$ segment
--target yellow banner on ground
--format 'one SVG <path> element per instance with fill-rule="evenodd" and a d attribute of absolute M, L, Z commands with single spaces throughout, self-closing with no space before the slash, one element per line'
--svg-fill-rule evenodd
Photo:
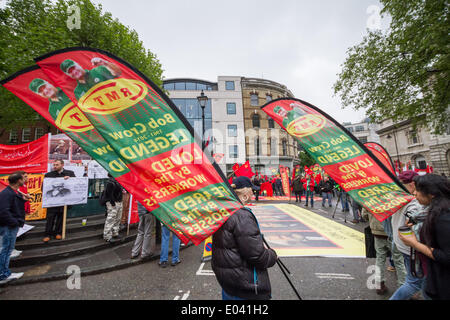
<path fill-rule="evenodd" d="M 294 205 L 288 204 L 279 204 L 275 205 L 262 205 L 251 207 L 251 208 L 258 220 L 262 233 L 269 244 L 277 253 L 281 257 L 304 256 L 347 257 L 365 258 L 365 247 L 364 234 L 353 229 L 312 212 Z"/>

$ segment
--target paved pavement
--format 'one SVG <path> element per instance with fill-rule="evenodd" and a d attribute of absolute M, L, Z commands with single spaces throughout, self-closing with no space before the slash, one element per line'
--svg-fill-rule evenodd
<path fill-rule="evenodd" d="M 172 300 L 221 300 L 221 290 L 213 273 L 209 262 L 201 263 L 202 246 L 191 246 L 180 252 L 182 263 L 174 267 L 169 266 L 164 269 L 159 267 L 157 261 L 151 261 L 124 269 L 100 274 L 81 277 L 78 282 L 73 275 L 66 280 L 10 286 L 0 289 L 0 300 L 17 299 L 48 299 L 52 300 L 69 299 L 79 300 L 84 299 L 112 299 L 125 300 L 129 299 Z M 308 300 L 368 300 L 383 300 L 389 298 L 396 286 L 395 273 L 386 271 L 388 294 L 379 297 L 374 290 L 367 287 L 373 277 L 371 266 L 375 263 L 374 259 L 353 258 L 290 257 L 281 259 L 292 273 L 291 279 L 303 299 Z M 272 285 L 272 296 L 274 300 L 293 300 L 297 299 L 293 291 L 276 264 L 269 272 Z M 350 214 L 347 212 L 347 223 L 344 222 L 345 217 L 338 206 L 334 220 L 362 232 L 367 223 L 352 224 Z M 322 208 L 319 202 L 312 211 L 320 215 L 331 219 L 334 208 Z M 268 201 L 264 203 L 275 203 Z"/>

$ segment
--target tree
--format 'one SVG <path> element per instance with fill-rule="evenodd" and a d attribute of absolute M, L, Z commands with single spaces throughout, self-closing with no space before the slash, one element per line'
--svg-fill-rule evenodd
<path fill-rule="evenodd" d="M 388 31 L 368 31 L 362 42 L 348 50 L 348 56 L 334 85 L 334 94 L 339 94 L 344 106 L 352 106 L 357 109 L 366 108 L 367 116 L 376 121 L 391 119 L 396 122 L 402 120 L 410 119 L 414 126 L 421 125 L 427 126 L 433 133 L 439 134 L 445 131 L 449 123 L 450 46 L 448 32 L 450 24 L 448 0 L 380 0 L 384 7 L 381 12 L 384 18 L 387 14 L 392 18 Z"/>
<path fill-rule="evenodd" d="M 299 155 L 300 163 L 302 170 L 304 167 L 305 166 L 310 167 L 316 163 L 316 161 L 305 151 L 299 151 Z"/>
<path fill-rule="evenodd" d="M 155 54 L 145 48 L 137 33 L 121 23 L 108 12 L 102 13 L 102 6 L 93 4 L 90 0 L 51 1 L 47 0 L 10 0 L 3 9 L 0 9 L 0 78 L 2 79 L 24 68 L 35 64 L 33 58 L 40 56 L 51 51 L 67 47 L 82 46 L 102 49 L 110 52 L 127 61 L 141 71 L 158 86 L 162 85 L 162 70 L 161 65 Z M 0 121 L 3 127 L 10 128 L 42 119 L 36 112 L 4 88 L 0 87 Z"/>

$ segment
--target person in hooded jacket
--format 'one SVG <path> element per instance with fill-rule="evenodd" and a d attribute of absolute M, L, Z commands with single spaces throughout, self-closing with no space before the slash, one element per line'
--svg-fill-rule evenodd
<path fill-rule="evenodd" d="M 213 236 L 212 255 L 212 268 L 222 289 L 222 296 L 223 300 L 266 300 L 271 299 L 271 285 L 267 269 L 276 264 L 277 256 L 274 250 L 266 248 L 264 244 L 257 220 L 249 208 L 243 207 L 233 214 Z M 237 195 L 244 205 L 250 201 L 253 193 L 251 188 L 233 184 Z"/>

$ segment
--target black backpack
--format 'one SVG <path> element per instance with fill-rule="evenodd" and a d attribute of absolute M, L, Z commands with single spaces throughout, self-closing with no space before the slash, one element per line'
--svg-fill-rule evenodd
<path fill-rule="evenodd" d="M 106 199 L 106 187 L 101 193 L 99 199 L 99 204 L 102 206 L 106 206 L 106 201 L 107 203 L 108 199 Z"/>

